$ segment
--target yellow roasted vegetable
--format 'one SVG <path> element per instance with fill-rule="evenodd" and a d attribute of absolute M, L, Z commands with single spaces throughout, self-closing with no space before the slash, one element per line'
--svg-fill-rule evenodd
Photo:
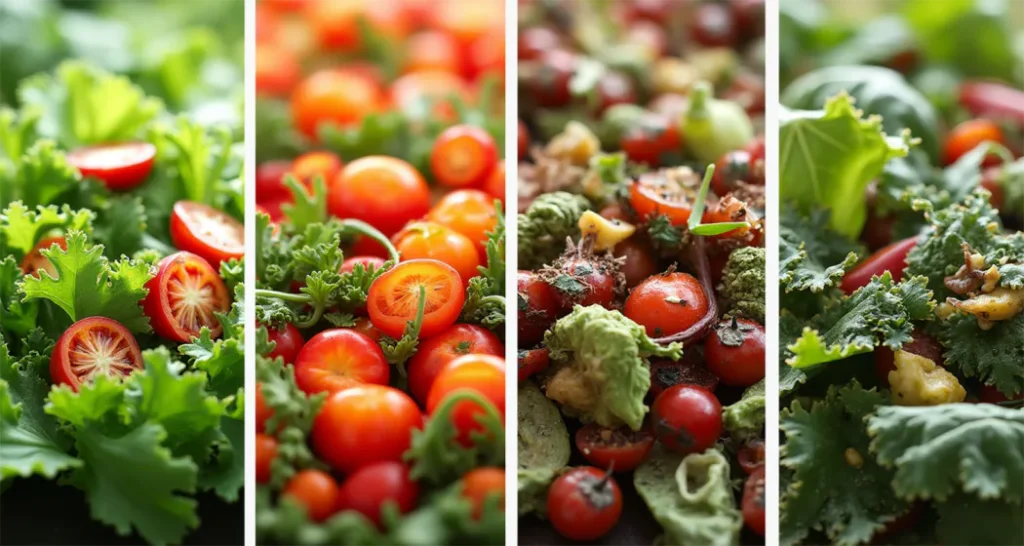
<path fill-rule="evenodd" d="M 888 376 L 894 403 L 898 405 L 915 406 L 926 406 L 962 402 L 966 396 L 966 392 L 954 375 L 926 357 L 900 350 L 895 352 L 894 362 L 896 370 L 890 371 Z"/>
<path fill-rule="evenodd" d="M 627 239 L 634 233 L 636 228 L 632 225 L 620 220 L 610 220 L 592 211 L 587 211 L 582 214 L 578 223 L 581 233 L 585 237 L 592 234 L 595 238 L 593 250 L 598 251 L 611 250 L 619 243 Z"/>

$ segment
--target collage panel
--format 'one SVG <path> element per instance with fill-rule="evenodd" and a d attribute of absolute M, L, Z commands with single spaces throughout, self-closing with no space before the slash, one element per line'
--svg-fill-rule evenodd
<path fill-rule="evenodd" d="M 523 544 L 763 544 L 765 532 L 765 289 L 764 2 L 643 2 L 520 2 L 518 16 L 519 141 L 517 242 L 518 250 L 518 543 Z"/>
<path fill-rule="evenodd" d="M 244 1 L 226 0 L 207 4 L 178 0 L 148 2 L 4 0 L 0 4 L 0 348 L 0 543 L 14 544 L 241 544 L 244 537 L 244 458 L 243 181 Z"/>
<path fill-rule="evenodd" d="M 780 331 L 780 538 L 780 544 L 1024 544 L 1024 276 L 1024 148 L 1024 51 L 1024 2 L 838 1 L 780 1 L 779 187 Z"/>
<path fill-rule="evenodd" d="M 255 539 L 257 544 L 505 544 L 505 344 L 504 83 L 505 3 L 500 0 L 265 1 L 256 2 L 256 257 L 256 471 Z"/>

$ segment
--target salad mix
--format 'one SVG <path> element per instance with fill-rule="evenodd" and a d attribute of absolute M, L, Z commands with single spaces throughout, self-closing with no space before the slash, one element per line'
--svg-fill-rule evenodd
<path fill-rule="evenodd" d="M 180 543 L 199 526 L 198 498 L 235 504 L 215 527 L 235 526 L 222 536 L 242 538 L 242 506 L 237 503 L 244 483 L 243 245 L 241 31 L 217 33 L 199 23 L 212 20 L 191 5 L 169 2 L 129 6 L 114 1 L 64 8 L 49 2 L 4 2 L 4 80 L 0 118 L 0 474 L 6 513 L 12 513 L 27 489 L 49 486 L 45 481 L 80 490 L 91 518 L 135 542 Z M 4 521 L 5 540 L 42 540 L 46 532 L 33 517 Z M 98 32 L 139 46 L 115 60 L 84 37 Z M 47 41 L 8 43 L 12 29 L 59 28 Z M 93 529 L 68 529 L 67 543 L 97 534 Z M 244 3 L 232 1 L 219 8 L 241 19 Z M 135 28 L 137 18 L 163 19 L 167 26 Z"/>
<path fill-rule="evenodd" d="M 763 83 L 763 2 L 678 2 L 524 3 L 520 6 L 519 67 L 520 102 L 518 208 L 518 482 L 521 543 L 548 543 L 560 540 L 709 545 L 764 542 L 764 340 L 765 304 Z"/>
<path fill-rule="evenodd" d="M 263 544 L 504 544 L 505 366 L 504 164 L 500 157 L 503 134 L 504 7 L 501 1 L 448 0 L 437 4 L 410 0 L 348 3 L 315 0 L 307 2 L 264 1 L 257 4 L 257 143 L 256 214 L 257 418 L 257 541 Z M 295 34 L 312 36 L 312 42 L 296 43 Z"/>
<path fill-rule="evenodd" d="M 881 4 L 882 12 L 866 23 L 829 14 L 841 4 L 783 1 L 781 20 L 783 83 L 780 129 L 781 226 L 780 231 L 780 429 L 780 526 L 782 543 L 1018 544 L 1024 542 L 1024 236 L 1020 230 L 1024 209 L 1024 72 L 1024 62 L 1010 22 L 1024 13 L 1007 11 L 1008 3 L 913 1 Z"/>

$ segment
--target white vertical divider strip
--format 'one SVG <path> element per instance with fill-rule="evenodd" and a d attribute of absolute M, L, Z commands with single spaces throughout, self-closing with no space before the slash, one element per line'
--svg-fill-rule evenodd
<path fill-rule="evenodd" d="M 518 265 L 516 224 L 518 192 L 518 96 L 517 73 L 518 59 L 517 52 L 518 36 L 517 25 L 518 0 L 505 0 L 505 165 L 506 169 L 505 192 L 506 236 L 506 275 L 505 279 L 506 313 L 505 351 L 506 355 L 506 474 L 506 508 L 505 545 L 518 545 L 517 452 L 517 352 L 516 274 Z"/>
<path fill-rule="evenodd" d="M 246 290 L 244 300 L 244 333 L 246 342 L 244 359 L 245 373 L 244 385 L 246 396 L 245 413 L 244 510 L 245 517 L 244 544 L 250 546 L 256 545 L 255 526 L 255 500 L 256 496 L 255 467 L 255 378 L 255 278 L 255 172 L 256 168 L 255 145 L 255 65 L 255 0 L 245 0 L 244 15 L 244 158 L 244 194 L 245 216 L 244 228 L 245 248 L 245 262 L 244 283 Z"/>
<path fill-rule="evenodd" d="M 766 101 L 765 135 L 766 143 L 765 159 L 766 163 L 766 214 L 767 220 L 765 244 L 766 248 L 766 348 L 766 418 L 765 422 L 766 438 L 766 509 L 766 544 L 770 546 L 779 544 L 779 389 L 779 283 L 777 279 L 779 258 L 778 252 L 779 216 L 779 145 L 778 140 L 779 128 L 778 115 L 779 93 L 779 0 L 766 0 L 765 9 L 766 47 L 765 51 Z"/>

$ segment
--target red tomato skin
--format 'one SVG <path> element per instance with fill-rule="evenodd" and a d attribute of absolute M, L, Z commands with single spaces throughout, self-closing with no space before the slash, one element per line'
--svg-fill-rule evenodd
<path fill-rule="evenodd" d="M 576 71 L 577 60 L 576 55 L 563 49 L 550 49 L 541 53 L 538 59 L 539 66 L 537 74 L 526 83 L 531 97 L 541 106 L 549 108 L 557 108 L 569 104 L 572 100 L 569 83 Z"/>
<path fill-rule="evenodd" d="M 668 156 L 682 151 L 683 143 L 678 124 L 673 122 L 671 118 L 655 114 L 647 117 L 642 125 L 626 131 L 620 142 L 620 146 L 630 160 L 656 167 L 663 165 Z"/>
<path fill-rule="evenodd" d="M 311 186 L 315 177 L 319 175 L 326 185 L 340 172 L 343 166 L 341 159 L 335 153 L 324 151 L 312 151 L 304 153 L 293 160 L 291 167 L 291 172 L 296 178 L 307 186 Z"/>
<path fill-rule="evenodd" d="M 547 509 L 549 519 L 556 530 L 563 536 L 569 539 L 579 541 L 594 541 L 608 533 L 616 524 L 621 516 L 622 502 L 621 492 L 616 482 L 602 470 L 594 467 L 576 467 L 563 474 L 554 481 L 548 492 Z M 601 506 L 594 504 L 581 490 L 595 487 L 605 479 L 602 502 L 608 503 Z"/>
<path fill-rule="evenodd" d="M 255 86 L 259 96 L 285 97 L 302 77 L 301 66 L 293 53 L 285 49 L 271 45 L 257 43 L 256 48 Z"/>
<path fill-rule="evenodd" d="M 462 124 L 448 127 L 435 140 L 430 157 L 431 170 L 438 182 L 451 188 L 470 187 L 479 187 L 498 161 L 498 154 L 494 138 L 485 130 L 474 125 Z"/>
<path fill-rule="evenodd" d="M 718 3 L 702 3 L 697 8 L 696 12 L 691 20 L 690 29 L 691 35 L 695 41 L 707 47 L 732 47 L 737 42 L 738 34 L 733 14 L 726 5 Z"/>
<path fill-rule="evenodd" d="M 504 385 L 505 367 L 504 360 L 498 356 L 472 354 L 462 356 L 448 363 L 437 375 L 427 397 L 427 411 L 430 416 L 440 407 L 449 394 L 462 388 L 472 388 L 493 404 L 503 420 L 505 412 L 505 390 Z M 473 445 L 472 433 L 484 431 L 481 424 L 477 422 L 475 416 L 484 413 L 484 409 L 474 401 L 462 400 L 451 412 L 451 418 L 459 432 L 457 439 L 461 444 L 468 447 Z M 472 386 L 467 387 L 466 382 Z"/>
<path fill-rule="evenodd" d="M 518 121 L 517 138 L 517 155 L 520 160 L 524 159 L 528 156 L 530 139 L 529 131 L 522 119 Z"/>
<path fill-rule="evenodd" d="M 370 79 L 360 75 L 337 70 L 322 70 L 306 77 L 294 90 L 291 97 L 291 112 L 295 127 L 313 141 L 317 141 L 317 132 L 321 124 L 330 123 L 345 127 L 362 121 L 364 116 L 379 111 L 383 102 L 381 91 Z"/>
<path fill-rule="evenodd" d="M 298 388 L 311 395 L 323 392 L 333 393 L 363 384 L 387 385 L 390 378 L 390 367 L 379 345 L 366 335 L 347 328 L 336 328 L 323 331 L 312 337 L 301 349 L 295 359 L 295 380 Z"/>
<path fill-rule="evenodd" d="M 623 310 L 625 316 L 644 327 L 648 336 L 655 337 L 669 336 L 684 330 L 696 322 L 707 313 L 708 301 L 699 281 L 688 273 L 666 273 L 651 277 L 636 286 L 627 298 Z M 678 298 L 678 303 L 670 303 L 667 298 Z"/>
<path fill-rule="evenodd" d="M 526 310 L 518 309 L 518 333 L 520 346 L 529 347 L 541 341 L 545 332 L 559 316 L 560 308 L 554 289 L 534 272 L 526 270 L 517 270 L 517 285 L 518 297 L 526 302 Z"/>
<path fill-rule="evenodd" d="M 61 236 L 45 237 L 37 242 L 33 249 L 23 258 L 20 265 L 23 275 L 30 276 L 39 277 L 38 270 L 42 269 L 48 273 L 51 277 L 57 278 L 58 274 L 55 268 L 48 258 L 42 255 L 42 250 L 48 250 L 55 244 L 63 251 L 67 251 L 67 244 L 65 238 Z"/>
<path fill-rule="evenodd" d="M 333 394 L 327 400 L 314 421 L 311 433 L 313 448 L 318 457 L 340 472 L 350 474 L 367 465 L 383 461 L 402 461 L 402 457 L 410 445 L 412 430 L 423 428 L 423 415 L 412 399 L 402 391 L 382 385 L 360 385 Z"/>
<path fill-rule="evenodd" d="M 605 445 L 598 442 L 603 430 L 610 430 L 594 423 L 590 423 L 577 431 L 574 438 L 577 449 L 587 460 L 590 464 L 598 468 L 607 469 L 616 472 L 625 472 L 633 470 L 647 459 L 655 443 L 655 436 L 644 429 L 639 432 L 630 431 L 626 428 L 625 433 L 640 437 L 625 445 Z"/>
<path fill-rule="evenodd" d="M 931 360 L 937 365 L 944 367 L 945 363 L 943 356 L 944 349 L 940 343 L 934 338 L 920 330 L 916 329 L 911 334 L 912 340 L 902 346 L 901 350 L 924 357 Z M 874 350 L 874 361 L 876 376 L 881 386 L 889 386 L 888 373 L 896 370 L 894 362 L 895 352 L 884 346 L 880 346 Z"/>
<path fill-rule="evenodd" d="M 146 142 L 135 142 L 131 143 L 101 145 L 77 149 L 66 155 L 68 163 L 77 168 L 83 177 L 93 177 L 99 179 L 112 191 L 123 191 L 133 189 L 144 182 L 152 170 L 156 153 L 156 148 L 153 144 Z M 107 164 L 99 165 L 94 163 L 98 154 L 120 153 L 121 157 L 113 158 L 121 163 L 111 165 Z"/>
<path fill-rule="evenodd" d="M 50 367 L 50 373 L 52 382 L 57 385 L 62 384 L 67 385 L 76 393 L 82 384 L 82 380 L 72 369 L 72 353 L 76 352 L 73 344 L 80 334 L 91 335 L 97 335 L 103 330 L 105 338 L 117 337 L 123 340 L 131 360 L 130 365 L 132 371 L 142 370 L 144 366 L 141 353 L 136 340 L 129 330 L 117 321 L 104 317 L 87 317 L 72 324 L 60 337 L 51 352 Z M 121 372 L 121 376 L 128 375 Z"/>
<path fill-rule="evenodd" d="M 420 342 L 418 350 L 409 361 L 408 366 L 409 390 L 416 401 L 425 406 L 432 385 L 437 376 L 447 364 L 465 354 L 483 354 L 501 357 L 504 353 L 504 346 L 495 334 L 485 328 L 470 324 L 456 324 L 444 332 Z"/>
<path fill-rule="evenodd" d="M 765 463 L 765 445 L 763 440 L 749 440 L 740 446 L 737 455 L 738 463 L 743 471 L 748 475 L 750 475 L 760 468 L 763 468 Z"/>
<path fill-rule="evenodd" d="M 978 392 L 978 398 L 980 402 L 987 403 L 996 404 L 1010 400 L 1019 400 L 1024 399 L 1024 392 L 1018 393 L 1015 397 L 1010 398 L 991 385 L 982 385 Z"/>
<path fill-rule="evenodd" d="M 655 400 L 651 409 L 654 431 L 659 441 L 671 450 L 681 454 L 700 453 L 714 445 L 722 432 L 721 404 L 713 394 L 702 388 L 689 385 L 678 385 L 665 390 Z"/>
<path fill-rule="evenodd" d="M 204 275 L 213 288 L 213 295 L 218 312 L 227 312 L 230 304 L 227 288 L 213 267 L 202 257 L 186 251 L 182 251 L 165 257 L 158 262 L 156 274 L 146 284 L 148 292 L 143 302 L 144 313 L 150 318 L 150 325 L 158 336 L 180 343 L 188 343 L 193 335 L 199 336 L 199 331 L 191 332 L 183 328 L 174 317 L 170 308 L 168 292 L 164 281 L 166 276 L 172 274 L 174 267 L 191 268 Z M 223 328 L 216 320 L 207 325 L 211 331 L 211 338 L 219 337 Z"/>
<path fill-rule="evenodd" d="M 286 323 L 284 329 L 280 330 L 271 326 L 267 326 L 268 335 L 268 339 L 276 344 L 275 349 L 266 356 L 272 359 L 281 357 L 286 365 L 294 363 L 298 354 L 305 342 L 301 333 L 297 327 L 290 323 Z"/>
<path fill-rule="evenodd" d="M 421 175 L 413 166 L 402 160 L 383 156 L 367 156 L 351 162 L 333 180 L 328 190 L 328 210 L 332 215 L 344 219 L 350 218 L 365 221 L 389 237 L 398 231 L 409 221 L 421 218 L 429 211 L 430 203 L 429 188 Z"/>
<path fill-rule="evenodd" d="M 187 201 L 179 201 L 174 204 L 170 220 L 170 235 L 175 247 L 195 254 L 206 260 L 210 265 L 219 270 L 220 264 L 231 259 L 242 259 L 244 255 L 244 227 L 242 223 L 225 213 L 202 203 Z M 222 235 L 207 233 L 207 229 L 218 229 Z"/>
<path fill-rule="evenodd" d="M 381 511 L 385 503 L 393 503 L 402 515 L 415 509 L 419 493 L 419 485 L 409 477 L 409 467 L 401 463 L 392 461 L 385 461 L 362 467 L 354 473 L 342 484 L 339 495 L 338 511 L 355 511 L 365 516 L 379 528 L 383 525 Z"/>
<path fill-rule="evenodd" d="M 959 124 L 951 130 L 945 143 L 943 161 L 946 166 L 956 162 L 959 158 L 984 142 L 990 141 L 1005 145 L 1006 141 L 1002 131 L 995 122 L 985 119 L 979 118 L 965 121 Z M 991 167 L 1000 163 L 999 157 L 990 153 L 983 161 L 982 167 Z"/>
<path fill-rule="evenodd" d="M 501 200 L 504 204 L 505 198 L 505 162 L 501 159 L 486 178 L 482 187 L 483 190 L 495 198 Z"/>
<path fill-rule="evenodd" d="M 487 263 L 486 250 L 487 234 L 495 229 L 497 222 L 497 214 L 494 198 L 485 192 L 475 189 L 459 189 L 447 194 L 430 209 L 427 219 L 444 225 L 464 235 L 474 242 L 479 254 L 482 263 Z"/>
<path fill-rule="evenodd" d="M 765 536 L 765 467 L 761 466 L 748 476 L 744 486 L 742 502 L 742 513 L 745 524 L 760 536 Z"/>
<path fill-rule="evenodd" d="M 290 172 L 291 162 L 287 160 L 270 160 L 257 165 L 255 181 L 257 203 L 264 205 L 269 202 L 275 202 L 285 200 L 290 200 L 290 193 L 283 183 L 283 177 Z"/>
<path fill-rule="evenodd" d="M 729 322 L 724 320 L 709 334 L 705 341 L 705 357 L 708 369 L 720 378 L 722 384 L 738 387 L 748 387 L 764 378 L 765 374 L 765 330 L 759 323 L 744 319 L 735 319 L 740 328 L 749 327 L 750 331 L 743 331 L 741 345 L 735 346 L 727 344 L 728 338 L 722 327 L 729 328 Z"/>
<path fill-rule="evenodd" d="M 897 283 L 901 281 L 906 264 L 907 255 L 917 245 L 917 237 L 912 237 L 890 244 L 875 252 L 844 275 L 840 284 L 841 290 L 847 294 L 851 294 L 857 290 L 869 284 L 873 276 L 880 276 L 886 271 L 890 272 L 893 282 Z"/>
<path fill-rule="evenodd" d="M 335 513 L 339 495 L 338 485 L 330 475 L 320 470 L 307 469 L 301 470 L 292 477 L 281 493 L 282 497 L 289 497 L 304 506 L 309 517 L 316 522 L 322 522 Z"/>
<path fill-rule="evenodd" d="M 278 442 L 273 436 L 261 433 L 258 433 L 255 438 L 256 466 L 256 483 L 263 484 L 269 483 L 271 477 L 272 463 L 277 454 Z"/>
<path fill-rule="evenodd" d="M 392 237 L 392 243 L 398 251 L 403 261 L 415 259 L 433 259 L 447 264 L 457 271 L 464 286 L 468 286 L 470 279 L 479 275 L 480 258 L 473 241 L 452 229 L 435 222 L 411 222 Z"/>
<path fill-rule="evenodd" d="M 518 381 L 522 383 L 534 375 L 548 368 L 550 361 L 550 351 L 546 348 L 535 348 L 537 349 L 522 350 L 518 351 L 518 356 L 517 360 L 518 368 Z"/>
<path fill-rule="evenodd" d="M 518 45 L 518 59 L 521 61 L 535 60 L 541 57 L 545 51 L 556 49 L 561 45 L 562 37 L 559 33 L 546 26 L 531 26 L 520 31 Z"/>
<path fill-rule="evenodd" d="M 505 472 L 504 468 L 480 467 L 467 472 L 462 479 L 463 485 L 462 496 L 473 503 L 473 517 L 478 520 L 482 514 L 488 498 L 494 495 L 500 495 L 499 507 L 503 512 L 505 508 Z"/>

